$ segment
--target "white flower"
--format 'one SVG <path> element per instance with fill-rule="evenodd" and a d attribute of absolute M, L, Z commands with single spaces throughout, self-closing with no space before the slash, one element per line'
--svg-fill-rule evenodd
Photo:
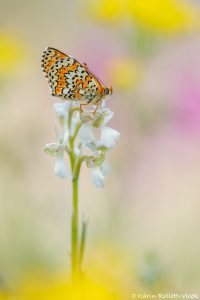
<path fill-rule="evenodd" d="M 53 157 L 55 157 L 55 166 L 54 171 L 56 175 L 57 176 L 61 178 L 66 178 L 70 176 L 70 174 L 66 163 L 64 157 L 64 146 L 60 144 L 56 143 L 50 143 L 45 145 L 44 151 L 48 154 Z"/>
<path fill-rule="evenodd" d="M 65 125 L 68 118 L 69 111 L 71 106 L 71 103 L 66 102 L 62 101 L 64 102 L 56 102 L 54 105 L 54 109 L 57 117 L 61 125 L 64 126 L 64 123 Z"/>
<path fill-rule="evenodd" d="M 120 134 L 118 131 L 109 127 L 104 126 L 101 130 L 101 135 L 100 140 L 98 144 L 100 146 L 104 146 L 109 149 L 113 149 L 115 146 L 117 141 L 119 140 Z"/>
<path fill-rule="evenodd" d="M 70 102 L 57 102 L 54 106 L 56 114 L 63 130 L 56 129 L 57 143 L 45 144 L 45 152 L 54 157 L 55 157 L 55 173 L 57 177 L 64 178 L 70 177 L 70 173 L 67 166 L 64 156 L 64 151 L 69 154 L 73 153 L 76 161 L 75 165 L 78 160 L 85 161 L 88 168 L 90 168 L 93 182 L 96 186 L 101 188 L 104 187 L 104 181 L 110 170 L 109 164 L 105 161 L 106 153 L 110 150 L 114 148 L 121 134 L 116 130 L 106 126 L 113 116 L 113 112 L 108 108 L 104 106 L 103 108 L 94 115 L 91 111 L 85 111 L 81 112 L 79 109 L 79 104 Z M 98 140 L 96 133 L 98 129 L 100 132 L 100 137 Z"/>
<path fill-rule="evenodd" d="M 60 130 L 61 129 L 56 126 L 55 128 L 55 132 L 57 139 L 59 143 L 63 140 L 63 132 Z"/>
<path fill-rule="evenodd" d="M 63 151 L 61 151 L 57 153 L 55 161 L 55 166 L 54 171 L 56 175 L 57 176 L 63 179 L 65 178 L 69 178 L 70 176 L 70 175 L 66 162 L 64 158 L 64 154 Z"/>
<path fill-rule="evenodd" d="M 83 124 L 79 131 L 79 139 L 80 143 L 81 143 L 88 146 L 92 144 L 95 144 L 95 139 L 91 125 L 87 124 Z"/>
<path fill-rule="evenodd" d="M 92 123 L 93 127 L 99 128 L 106 125 L 110 120 L 113 116 L 113 112 L 108 108 L 104 108 L 104 110 L 103 108 L 99 114 L 98 112 L 94 119 Z"/>
<path fill-rule="evenodd" d="M 104 126 L 111 120 L 114 115 L 114 113 L 110 110 L 112 109 L 106 108 L 105 109 L 103 112 L 104 116 L 103 122 L 102 126 L 103 124 Z"/>
<path fill-rule="evenodd" d="M 104 183 L 105 177 L 102 173 L 100 169 L 101 168 L 96 167 L 92 167 L 94 168 L 91 168 L 92 178 L 93 182 L 95 185 L 96 186 L 100 188 L 103 188 L 104 187 Z"/>
<path fill-rule="evenodd" d="M 104 161 L 101 166 L 101 169 L 102 173 L 105 177 L 109 174 L 111 169 L 110 166 L 107 161 Z"/>
<path fill-rule="evenodd" d="M 104 182 L 106 178 L 106 177 L 110 171 L 110 167 L 108 163 L 104 161 L 102 165 L 99 167 L 93 167 L 91 168 L 92 180 L 96 187 L 103 188 L 104 186 Z"/>

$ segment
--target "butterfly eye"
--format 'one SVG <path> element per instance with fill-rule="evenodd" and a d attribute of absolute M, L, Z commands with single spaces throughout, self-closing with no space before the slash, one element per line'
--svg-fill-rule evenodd
<path fill-rule="evenodd" d="M 107 88 L 105 88 L 104 93 L 106 95 L 110 94 L 109 93 L 109 89 Z"/>

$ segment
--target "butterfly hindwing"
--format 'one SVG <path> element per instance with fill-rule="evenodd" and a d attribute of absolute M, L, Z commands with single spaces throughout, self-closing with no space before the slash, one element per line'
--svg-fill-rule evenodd
<path fill-rule="evenodd" d="M 88 103 L 92 101 L 96 97 L 98 93 L 98 84 L 92 75 L 86 70 L 85 66 L 81 65 L 78 61 L 70 56 L 63 53 L 55 49 L 51 48 L 47 48 L 44 52 L 43 57 L 43 70 L 45 73 L 51 88 L 52 95 L 59 97 L 63 99 L 78 100 Z"/>

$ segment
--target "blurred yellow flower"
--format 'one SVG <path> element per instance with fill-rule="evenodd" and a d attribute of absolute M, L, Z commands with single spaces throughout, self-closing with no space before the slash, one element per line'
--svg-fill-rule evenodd
<path fill-rule="evenodd" d="M 132 253 L 124 249 L 121 249 L 119 245 L 110 244 L 104 243 L 100 245 L 98 242 L 95 247 L 88 256 L 86 271 L 81 273 L 81 280 L 77 280 L 72 283 L 70 277 L 65 273 L 47 274 L 43 269 L 39 269 L 34 272 L 26 273 L 20 279 L 18 276 L 17 282 L 6 282 L 1 295 L 1 286 L 0 289 L 0 300 L 6 299 L 13 300 L 85 300 L 125 300 L 131 297 L 132 288 L 135 290 L 140 288 L 135 282 L 136 278 L 132 276 L 132 271 L 135 266 L 132 262 L 133 258 Z"/>
<path fill-rule="evenodd" d="M 91 16 L 92 16 L 99 20 L 105 20 L 109 22 L 117 21 L 117 20 L 122 18 L 123 16 L 123 10 L 125 3 L 125 1 L 121 0 L 94 0 L 96 1 L 91 1 L 90 12 Z"/>
<path fill-rule="evenodd" d="M 0 292 L 0 300 L 8 300 L 9 299 L 7 294 L 3 293 Z"/>
<path fill-rule="evenodd" d="M 113 86 L 116 86 L 121 89 L 125 89 L 130 88 L 135 86 L 139 79 L 141 74 L 141 69 L 138 62 L 131 59 L 123 58 L 119 58 L 121 59 L 117 59 L 110 62 L 109 69 L 110 76 Z"/>
<path fill-rule="evenodd" d="M 29 281 L 25 281 L 23 286 L 16 290 L 6 295 L 9 297 L 4 299 L 21 300 L 63 300 L 67 299 L 72 300 L 81 300 L 85 299 L 90 300 L 122 300 L 121 296 L 117 292 L 113 291 L 113 287 L 109 287 L 105 285 L 95 281 L 95 279 L 85 278 L 81 281 L 73 284 L 69 281 L 59 280 L 52 281 L 54 280 L 49 279 L 49 281 L 41 280 L 35 280 L 33 279 Z M 5 298 L 0 298 L 1 299 Z"/>
<path fill-rule="evenodd" d="M 92 16 L 98 20 L 106 21 L 112 23 L 116 21 L 120 21 L 132 18 L 132 20 L 138 24 L 146 27 L 151 30 L 163 33 L 175 33 L 193 27 L 191 28 L 199 27 L 199 22 L 200 12 L 195 5 L 190 3 L 189 1 L 181 0 L 96 0 L 94 1 L 90 1 L 90 11 Z"/>
<path fill-rule="evenodd" d="M 135 21 L 153 30 L 160 31 L 168 33 L 175 32 L 186 29 L 197 21 L 197 15 L 195 10 L 193 6 L 188 3 L 184 1 L 176 0 L 136 0 L 132 1 L 132 0 L 128 0 L 128 7 L 127 7 Z M 198 12 L 198 17 L 200 15 Z"/>
<path fill-rule="evenodd" d="M 1 78 L 5 78 L 10 77 L 16 74 L 18 68 L 24 55 L 23 47 L 22 45 L 16 37 L 10 34 L 4 32 L 0 32 L 0 76 Z"/>

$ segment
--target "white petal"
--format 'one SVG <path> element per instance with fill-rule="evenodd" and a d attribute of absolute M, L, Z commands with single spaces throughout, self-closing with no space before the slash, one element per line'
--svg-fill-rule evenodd
<path fill-rule="evenodd" d="M 58 154 L 56 156 L 55 163 L 55 167 L 54 169 L 55 175 L 63 179 L 66 178 L 70 177 L 70 174 L 66 163 L 64 159 L 63 152 L 58 152 Z"/>
<path fill-rule="evenodd" d="M 96 186 L 100 188 L 103 188 L 104 187 L 104 183 L 105 177 L 102 173 L 100 169 L 101 168 L 96 167 L 92 167 L 94 168 L 91 168 L 92 178 L 93 182 L 95 185 Z"/>
<path fill-rule="evenodd" d="M 63 140 L 63 132 L 60 130 L 61 129 L 56 126 L 55 129 L 56 136 L 59 143 L 61 143 L 59 142 Z"/>
<path fill-rule="evenodd" d="M 84 110 L 86 111 L 82 111 L 80 114 L 80 118 L 83 122 L 88 123 L 86 122 L 90 122 L 94 120 L 94 116 L 88 111 Z"/>
<path fill-rule="evenodd" d="M 95 116 L 94 120 L 93 121 L 93 126 L 98 128 L 102 126 L 106 126 L 107 124 L 113 116 L 114 115 L 112 111 L 109 108 L 105 107 L 105 108 L 100 110 Z"/>
<path fill-rule="evenodd" d="M 104 161 L 100 167 L 101 170 L 103 175 L 106 177 L 110 172 L 111 169 L 110 166 L 107 161 Z"/>
<path fill-rule="evenodd" d="M 56 114 L 58 118 L 66 118 L 68 117 L 68 113 L 71 105 L 69 102 L 56 102 L 54 105 L 54 109 Z"/>
<path fill-rule="evenodd" d="M 75 134 L 74 133 L 75 128 L 76 126 L 80 121 L 80 114 L 81 113 L 77 112 L 73 115 L 71 126 L 71 135 Z"/>
<path fill-rule="evenodd" d="M 87 124 L 83 124 L 79 131 L 79 141 L 84 144 L 86 144 L 86 145 L 91 143 L 95 143 L 95 139 L 91 126 Z"/>
<path fill-rule="evenodd" d="M 114 114 L 109 108 L 106 108 L 105 112 L 104 113 L 103 125 L 105 125 L 103 126 L 108 125 L 106 124 L 110 121 Z"/>
<path fill-rule="evenodd" d="M 83 149 L 80 148 L 75 146 L 74 149 L 74 154 L 75 152 L 76 156 L 80 156 L 82 152 L 81 150 Z"/>
<path fill-rule="evenodd" d="M 70 100 L 69 103 L 72 107 L 75 107 L 78 108 L 76 107 L 80 108 L 80 103 L 76 100 Z M 77 102 L 78 102 L 78 103 L 77 104 Z"/>
<path fill-rule="evenodd" d="M 64 147 L 69 145 L 69 133 L 68 126 L 64 126 L 64 130 L 63 145 Z"/>
<path fill-rule="evenodd" d="M 103 127 L 101 130 L 100 146 L 101 145 L 102 145 L 110 149 L 114 148 L 120 136 L 120 133 L 116 130 L 113 129 L 109 127 Z"/>

